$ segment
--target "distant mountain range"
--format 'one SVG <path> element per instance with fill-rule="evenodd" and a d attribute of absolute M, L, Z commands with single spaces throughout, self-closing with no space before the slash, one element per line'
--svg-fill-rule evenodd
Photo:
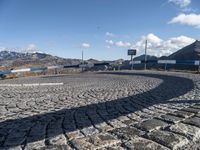
<path fill-rule="evenodd" d="M 80 59 L 60 58 L 62 57 L 52 56 L 52 55 L 39 52 L 29 53 L 23 53 L 12 51 L 0 51 L 0 69 L 5 68 L 9 68 L 33 66 L 49 66 L 54 65 L 73 64 L 80 64 L 81 60 Z M 147 55 L 147 60 L 169 59 L 180 60 L 199 60 L 200 58 L 200 41 L 195 41 L 195 42 L 181 49 L 174 53 L 169 56 L 156 57 L 156 56 Z M 126 61 L 122 59 L 118 59 L 120 60 L 111 61 L 107 61 L 113 64 L 119 64 L 119 62 L 124 62 L 123 64 L 129 65 L 129 61 Z M 89 63 L 95 63 L 102 62 L 94 59 L 90 59 L 84 62 Z M 143 60 L 145 59 L 145 55 L 140 55 L 142 56 L 135 57 L 134 60 Z"/>
<path fill-rule="evenodd" d="M 43 53 L 36 53 L 38 52 L 34 53 L 23 53 L 11 51 L 1 51 L 0 54 L 0 60 L 8 60 L 23 59 L 33 59 L 31 58 L 36 59 L 42 59 L 48 56 L 47 54 Z"/>
<path fill-rule="evenodd" d="M 50 55 L 48 54 L 36 52 L 34 53 L 23 53 L 11 51 L 1 51 L 0 54 L 0 66 L 5 67 L 15 67 L 32 66 L 40 66 L 55 65 L 72 64 L 78 64 L 82 61 L 79 59 L 67 59 L 55 56 Z"/>

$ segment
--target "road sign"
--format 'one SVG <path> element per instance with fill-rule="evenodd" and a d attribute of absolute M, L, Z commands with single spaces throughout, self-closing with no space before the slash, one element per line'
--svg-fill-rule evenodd
<path fill-rule="evenodd" d="M 136 55 L 136 50 L 134 49 L 129 49 L 128 51 L 128 55 Z"/>
<path fill-rule="evenodd" d="M 132 63 L 133 59 L 133 55 L 136 55 L 136 49 L 128 49 L 128 55 L 132 56 L 131 57 L 131 70 L 133 70 L 133 61 Z"/>

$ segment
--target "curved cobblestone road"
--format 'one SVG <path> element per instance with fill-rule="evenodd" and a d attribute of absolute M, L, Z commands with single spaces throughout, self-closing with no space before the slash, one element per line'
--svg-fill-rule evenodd
<path fill-rule="evenodd" d="M 22 78 L 11 80 L 4 80 L 0 81 L 0 85 L 7 84 L 42 83 L 63 82 L 65 85 L 49 86 L 31 86 L 9 87 L 0 86 L 0 149 L 28 150 L 37 149 L 41 150 L 46 149 L 62 149 L 80 149 L 119 150 L 130 149 L 139 150 L 190 149 L 198 149 L 200 146 L 200 85 L 200 79 L 199 75 L 192 74 L 143 71 L 135 71 L 133 72 L 127 71 L 125 72 L 103 72 L 99 73 L 68 75 Z"/>

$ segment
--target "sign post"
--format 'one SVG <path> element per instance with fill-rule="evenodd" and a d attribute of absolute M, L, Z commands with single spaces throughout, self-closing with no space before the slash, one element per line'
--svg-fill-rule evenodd
<path fill-rule="evenodd" d="M 133 70 L 133 55 L 136 55 L 136 50 L 134 49 L 129 49 L 128 51 L 128 55 L 131 56 L 131 70 Z"/>

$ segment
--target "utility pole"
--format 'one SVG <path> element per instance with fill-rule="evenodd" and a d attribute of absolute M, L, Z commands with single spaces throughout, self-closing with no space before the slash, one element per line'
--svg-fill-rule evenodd
<path fill-rule="evenodd" d="M 146 65 L 147 61 L 147 39 L 145 42 L 145 57 L 144 70 L 146 70 L 146 67 L 147 63 Z"/>
<path fill-rule="evenodd" d="M 82 49 L 82 66 L 84 63 L 84 57 L 83 59 L 84 55 L 84 51 Z M 83 71 L 83 67 L 81 67 L 82 73 Z"/>
<path fill-rule="evenodd" d="M 83 58 L 84 60 L 83 56 L 84 58 L 83 54 L 84 56 L 84 51 L 82 49 L 82 65 L 84 63 L 83 60 L 84 62 Z"/>

